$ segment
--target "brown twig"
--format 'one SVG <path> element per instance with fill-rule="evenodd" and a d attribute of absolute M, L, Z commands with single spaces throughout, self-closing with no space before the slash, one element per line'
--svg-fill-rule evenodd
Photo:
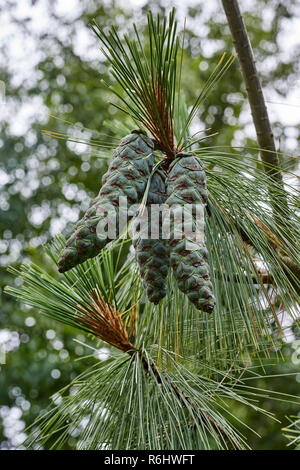
<path fill-rule="evenodd" d="M 276 183 L 284 195 L 284 188 L 282 175 L 279 169 L 280 165 L 279 159 L 277 154 L 268 114 L 260 81 L 255 64 L 252 48 L 237 0 L 222 0 L 223 7 L 226 15 L 231 32 L 245 82 L 252 115 L 256 131 L 258 143 L 261 149 L 261 157 L 264 164 L 264 168 L 266 173 L 274 183 Z M 282 225 L 282 213 L 286 217 L 289 212 L 287 201 L 283 196 L 278 202 L 278 193 L 270 184 L 269 191 L 273 209 L 274 216 Z"/>

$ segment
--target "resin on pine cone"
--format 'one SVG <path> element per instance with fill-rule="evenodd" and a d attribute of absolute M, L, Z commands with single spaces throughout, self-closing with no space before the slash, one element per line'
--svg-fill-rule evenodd
<path fill-rule="evenodd" d="M 97 225 L 103 221 L 105 211 L 109 208 L 114 210 L 110 213 L 115 216 L 115 232 L 116 238 L 119 234 L 119 219 L 128 215 L 127 209 L 130 205 L 138 203 L 141 199 L 143 195 L 154 163 L 153 148 L 153 141 L 140 131 L 132 131 L 132 133 L 124 138 L 113 154 L 112 159 L 107 172 L 102 179 L 102 186 L 98 195 L 93 202 L 90 208 L 86 212 L 83 218 L 76 224 L 75 231 L 67 241 L 65 248 L 61 252 L 58 262 L 58 268 L 59 272 L 64 272 L 81 263 L 88 259 L 96 256 L 110 240 L 107 236 L 100 238 L 97 234 Z M 120 197 L 127 197 L 127 207 L 123 209 L 119 206 Z"/>
<path fill-rule="evenodd" d="M 147 296 L 150 302 L 157 304 L 166 294 L 166 278 L 168 273 L 170 262 L 168 240 L 162 240 L 162 215 L 157 206 L 165 203 L 166 199 L 165 176 L 162 172 L 158 171 L 152 176 L 146 206 L 147 210 L 144 218 L 140 218 L 140 225 L 137 217 L 133 222 L 136 226 L 136 233 L 133 239 L 136 254 L 136 258 L 140 269 L 140 273 Z M 141 229 L 141 224 L 144 219 L 146 225 Z M 151 231 L 153 236 L 157 236 L 157 238 L 151 238 Z M 151 213 L 151 205 L 154 204 L 153 208 Z"/>
<path fill-rule="evenodd" d="M 167 191 L 167 198 L 166 202 L 171 208 L 170 239 L 169 240 L 171 265 L 179 288 L 198 309 L 207 312 L 212 312 L 215 305 L 215 300 L 213 294 L 213 288 L 210 278 L 208 259 L 208 252 L 205 245 L 204 222 L 204 208 L 207 202 L 206 176 L 202 162 L 197 156 L 190 154 L 186 154 L 180 153 L 171 167 L 166 181 Z M 190 226 L 194 235 L 198 238 L 190 238 L 184 233 L 183 220 L 186 215 L 186 220 L 190 219 Z M 195 215 L 198 208 L 202 209 L 203 216 L 200 224 Z M 182 221 L 176 221 L 176 213 L 179 211 L 182 215 Z"/>

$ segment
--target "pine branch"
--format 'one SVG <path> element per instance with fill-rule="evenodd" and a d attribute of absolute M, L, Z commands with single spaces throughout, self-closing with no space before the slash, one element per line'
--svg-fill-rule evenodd
<path fill-rule="evenodd" d="M 232 292 L 237 293 L 241 304 L 241 318 L 235 302 L 223 306 L 235 315 L 222 315 L 218 322 L 218 337 L 214 339 L 216 328 L 215 319 L 199 318 L 199 313 L 187 306 L 182 296 L 174 292 L 160 310 L 148 303 L 142 305 L 133 294 L 137 288 L 135 271 L 123 266 L 121 270 L 114 273 L 112 250 L 100 259 L 88 260 L 85 265 L 65 274 L 59 281 L 36 266 L 22 267 L 21 276 L 24 281 L 21 288 L 11 288 L 7 290 L 27 304 L 39 308 L 44 315 L 94 335 L 117 348 L 124 354 L 97 366 L 98 371 L 88 372 L 88 379 L 78 383 L 79 387 L 76 395 L 67 396 L 65 401 L 54 409 L 52 414 L 41 417 L 41 430 L 37 440 L 46 441 L 57 432 L 58 437 L 52 447 L 59 447 L 86 416 L 90 416 L 88 424 L 82 436 L 82 444 L 91 449 L 98 448 L 103 443 L 108 443 L 115 449 L 149 446 L 154 449 L 169 448 L 209 448 L 212 441 L 220 448 L 248 448 L 246 443 L 223 416 L 227 412 L 222 403 L 226 396 L 251 407 L 251 399 L 245 399 L 244 390 L 240 395 L 223 386 L 219 374 L 230 379 L 235 377 L 234 370 L 240 374 L 240 366 L 237 360 L 241 351 L 248 351 L 249 332 L 252 338 L 252 326 L 245 328 L 244 320 L 250 320 L 249 310 L 256 331 L 259 326 L 270 328 L 259 306 L 259 297 L 254 297 L 258 302 L 249 304 L 249 295 L 258 295 L 244 282 L 241 289 L 231 282 L 222 284 L 222 294 L 230 295 L 229 285 L 233 286 Z M 217 244 L 214 250 L 217 266 L 221 266 L 230 277 L 238 271 L 235 264 L 227 263 L 227 253 L 222 256 Z M 162 357 L 163 365 L 148 354 L 148 348 L 156 346 L 161 359 L 160 350 L 166 351 L 167 355 Z M 187 369 L 181 359 L 187 357 L 196 366 L 196 374 Z M 228 242 L 229 236 L 219 237 L 214 230 L 213 240 L 217 240 L 223 248 Z M 261 343 L 255 345 L 255 349 L 270 346 L 268 336 L 264 335 Z M 55 263 L 61 246 L 53 246 L 53 260 Z M 221 342 L 220 349 L 218 345 L 207 355 L 212 341 Z M 102 410 L 107 410 L 109 419 L 101 419 Z M 247 293 L 245 303 L 240 295 L 245 289 Z M 180 346 L 177 340 L 173 342 L 173 335 L 180 337 Z M 284 276 L 282 283 L 277 274 L 278 284 L 284 285 Z M 232 348 L 233 334 L 237 347 Z M 126 355 L 132 357 L 132 362 L 126 361 Z M 213 372 L 218 375 L 216 381 L 212 377 Z M 214 223 L 212 228 L 219 230 L 218 225 Z M 232 367 L 224 374 L 228 364 Z M 233 254 L 231 243 L 228 252 Z M 205 352 L 204 359 L 197 357 Z M 173 346 L 176 342 L 176 354 Z"/>
<path fill-rule="evenodd" d="M 123 352 L 129 354 L 132 358 L 137 354 L 145 372 L 148 376 L 154 378 L 158 385 L 165 385 L 172 391 L 180 403 L 185 408 L 188 406 L 194 409 L 195 415 L 205 422 L 210 424 L 214 430 L 218 434 L 222 437 L 230 448 L 232 444 L 230 438 L 225 431 L 213 418 L 203 411 L 195 408 L 192 400 L 167 377 L 159 371 L 154 361 L 145 356 L 145 352 L 141 349 L 137 349 L 128 339 L 128 334 L 120 314 L 113 306 L 106 303 L 98 290 L 94 289 L 90 294 L 94 301 L 92 308 L 89 306 L 85 307 L 78 305 L 80 314 L 77 317 L 80 323 L 90 328 L 94 335 Z M 196 425 L 195 422 L 191 425 Z"/>
<path fill-rule="evenodd" d="M 283 182 L 282 175 L 279 169 L 280 164 L 276 149 L 267 109 L 259 77 L 257 71 L 251 45 L 243 19 L 240 10 L 239 5 L 237 0 L 222 0 L 223 7 L 227 18 L 239 60 L 245 82 L 253 120 L 256 131 L 258 143 L 261 149 L 261 156 L 266 173 L 271 179 L 283 188 Z M 272 184 L 269 189 L 274 215 L 275 218 L 279 214 L 289 213 L 287 202 L 284 197 L 279 201 L 272 189 Z"/>
<path fill-rule="evenodd" d="M 98 337 L 103 341 L 115 347 L 124 353 L 126 353 L 133 358 L 137 353 L 146 374 L 154 379 L 158 385 L 165 385 L 172 391 L 180 403 L 185 408 L 188 406 L 194 409 L 195 415 L 205 422 L 210 424 L 214 430 L 218 434 L 222 437 L 230 448 L 232 444 L 230 438 L 225 431 L 213 418 L 203 411 L 195 408 L 193 401 L 167 377 L 159 371 L 154 361 L 145 356 L 145 352 L 141 349 L 137 349 L 129 340 L 127 331 L 120 314 L 113 306 L 106 303 L 98 289 L 94 289 L 90 294 L 94 301 L 92 308 L 89 306 L 84 307 L 79 305 L 79 314 L 77 317 L 80 323 L 90 328 L 94 335 Z M 195 425 L 195 422 L 191 424 Z"/>
<path fill-rule="evenodd" d="M 146 373 L 153 377 L 159 385 L 165 384 L 174 394 L 182 406 L 185 408 L 189 405 L 190 407 L 194 408 L 194 405 L 192 401 L 184 392 L 179 389 L 165 376 L 158 370 L 155 363 L 146 359 L 144 354 L 142 350 L 137 350 L 133 351 L 131 350 L 127 353 L 132 356 L 136 353 L 138 354 L 144 369 Z M 230 438 L 227 434 L 217 422 L 210 416 L 206 413 L 196 408 L 195 413 L 201 419 L 205 422 L 209 422 L 215 431 L 221 436 L 222 436 L 227 445 L 231 446 L 231 442 Z M 195 425 L 195 422 L 190 424 Z"/>

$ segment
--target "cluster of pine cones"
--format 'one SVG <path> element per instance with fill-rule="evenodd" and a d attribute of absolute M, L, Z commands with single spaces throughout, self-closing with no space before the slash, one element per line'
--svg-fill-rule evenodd
<path fill-rule="evenodd" d="M 141 131 L 132 131 L 132 133 L 124 138 L 113 154 L 107 173 L 103 176 L 101 190 L 84 216 L 76 225 L 75 231 L 68 240 L 58 260 L 58 271 L 64 272 L 98 254 L 110 240 L 106 238 L 98 238 L 96 230 L 106 204 L 114 205 L 116 215 L 116 227 L 119 228 L 119 218 L 123 216 L 119 201 L 121 196 L 125 196 L 129 204 L 137 204 L 141 202 L 154 165 L 154 142 Z M 148 299 L 156 305 L 166 294 L 166 280 L 170 264 L 179 288 L 198 309 L 211 313 L 215 304 L 212 285 L 209 274 L 208 255 L 204 240 L 204 223 L 201 229 L 203 243 L 194 245 L 192 249 L 187 248 L 187 241 L 184 233 L 180 240 L 177 235 L 176 217 L 172 216 L 170 227 L 170 235 L 168 239 L 162 238 L 161 220 L 157 239 L 151 239 L 151 217 L 148 216 L 149 238 L 142 238 L 137 230 L 133 240 L 138 265 Z M 207 202 L 206 178 L 202 162 L 199 158 L 191 154 L 178 154 L 167 171 L 157 170 L 152 175 L 146 205 L 150 209 L 151 204 L 165 204 L 170 207 L 183 209 L 185 204 L 193 205 L 202 204 L 204 208 Z M 195 230 L 196 220 L 192 212 L 192 225 Z"/>

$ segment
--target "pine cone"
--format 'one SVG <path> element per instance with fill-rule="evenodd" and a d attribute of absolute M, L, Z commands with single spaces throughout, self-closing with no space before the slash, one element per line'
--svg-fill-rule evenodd
<path fill-rule="evenodd" d="M 116 218 L 116 236 L 119 236 L 119 217 L 123 216 L 128 214 L 121 214 L 119 207 L 119 197 L 123 196 L 127 197 L 127 204 L 129 205 L 138 203 L 142 197 L 154 163 L 153 148 L 153 143 L 145 134 L 140 131 L 132 131 L 131 134 L 122 139 L 120 144 L 114 152 L 109 168 L 102 180 L 102 188 L 90 207 L 86 212 L 83 218 L 76 224 L 75 231 L 68 240 L 65 247 L 61 253 L 58 262 L 58 268 L 59 272 L 64 272 L 79 264 L 83 263 L 87 259 L 95 257 L 110 240 L 109 238 L 99 238 L 96 232 L 97 224 L 104 218 L 103 211 L 105 208 L 114 206 Z"/>
<path fill-rule="evenodd" d="M 210 278 L 208 260 L 208 253 L 205 245 L 204 220 L 202 226 L 196 225 L 195 211 L 198 204 L 205 206 L 207 201 L 206 177 L 203 165 L 200 159 L 192 154 L 178 154 L 179 159 L 175 161 L 170 170 L 166 181 L 168 198 L 165 203 L 172 207 L 172 215 L 170 227 L 170 237 L 169 241 L 170 249 L 170 259 L 172 268 L 180 290 L 187 295 L 190 301 L 199 309 L 206 312 L 213 312 L 215 301 L 213 294 L 213 288 Z M 190 217 L 192 230 L 197 233 L 198 240 L 190 240 L 182 230 L 180 240 L 178 233 L 176 239 L 176 232 L 183 229 L 183 225 L 176 223 L 176 209 L 180 209 L 181 214 L 183 214 L 182 210 L 187 211 L 184 207 L 185 204 L 190 204 L 189 208 L 193 210 L 185 213 Z"/>
<path fill-rule="evenodd" d="M 139 266 L 140 272 L 149 302 L 156 304 L 166 295 L 166 279 L 170 264 L 168 240 L 161 239 L 162 231 L 161 223 L 162 221 L 162 215 L 160 212 L 156 221 L 151 219 L 151 204 L 164 204 L 166 199 L 165 177 L 162 172 L 156 171 L 153 176 L 150 185 L 146 207 L 147 207 L 147 212 L 146 234 L 143 230 L 137 231 L 137 235 L 133 242 L 135 248 L 137 261 Z M 151 229 L 153 234 L 157 233 L 159 238 L 151 239 Z M 138 220 L 133 221 L 138 225 Z M 149 238 L 141 238 L 145 235 Z"/>

